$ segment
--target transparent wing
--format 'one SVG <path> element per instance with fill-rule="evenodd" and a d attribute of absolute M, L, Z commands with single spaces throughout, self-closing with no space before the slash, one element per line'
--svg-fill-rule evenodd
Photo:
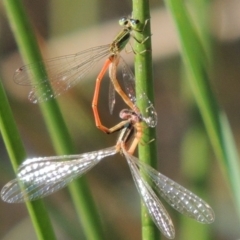
<path fill-rule="evenodd" d="M 116 96 L 114 87 L 111 80 L 110 82 L 109 80 L 109 103 L 108 101 L 109 105 L 109 110 L 111 115 L 113 112 L 116 101 L 115 96 L 115 94 Z"/>
<path fill-rule="evenodd" d="M 46 196 L 55 192 L 64 187 L 73 180 L 80 176 L 89 170 L 93 167 L 102 159 L 108 156 L 113 155 L 117 152 L 115 147 L 112 147 L 101 150 L 78 155 L 60 156 L 27 159 L 18 169 L 17 178 L 11 181 L 5 185 L 1 191 L 1 196 L 4 201 L 11 203 L 17 203 L 25 201 L 30 201 L 45 197 Z"/>
<path fill-rule="evenodd" d="M 211 207 L 207 203 L 197 196 L 177 183 L 140 161 L 135 157 L 128 154 L 128 158 L 137 165 L 138 169 L 146 176 L 148 180 L 152 182 L 157 191 L 159 191 L 160 195 L 175 209 L 181 213 L 202 223 L 208 224 L 213 222 L 215 217 L 214 213 Z"/>
<path fill-rule="evenodd" d="M 120 63 L 122 71 L 123 79 L 123 81 L 125 88 L 126 93 L 132 102 L 137 108 L 140 106 L 146 106 L 145 111 L 141 112 L 141 116 L 140 116 L 146 123 L 149 127 L 155 127 L 157 124 L 157 114 L 155 109 L 153 105 L 146 95 L 147 94 L 140 90 L 141 94 L 137 99 L 135 89 L 135 78 L 133 73 L 124 60 L 120 56 Z"/>
<path fill-rule="evenodd" d="M 127 153 L 125 149 L 123 149 L 123 151 L 128 163 L 135 183 L 139 193 L 145 205 L 146 206 L 151 217 L 154 222 L 159 229 L 167 238 L 172 239 L 175 237 L 175 232 L 173 224 L 171 219 L 169 215 L 157 196 L 146 181 L 142 178 L 138 165 L 136 163 L 135 157 Z"/>
<path fill-rule="evenodd" d="M 54 58 L 46 60 L 42 62 L 38 62 L 26 65 L 16 70 L 14 77 L 15 82 L 21 85 L 26 85 L 31 86 L 31 90 L 28 97 L 30 101 L 34 103 L 43 102 L 53 98 L 55 98 L 75 85 L 92 69 L 99 60 L 106 56 L 110 55 L 110 44 L 94 47 L 78 53 Z M 41 78 L 40 82 L 34 81 L 36 75 L 37 75 L 36 71 L 41 71 Z"/>

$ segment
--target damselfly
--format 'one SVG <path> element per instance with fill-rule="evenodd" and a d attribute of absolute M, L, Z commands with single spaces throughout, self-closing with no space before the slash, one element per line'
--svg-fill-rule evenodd
<path fill-rule="evenodd" d="M 95 64 L 105 57 L 107 58 L 102 69 L 97 78 L 95 90 L 94 99 L 97 99 L 99 94 L 99 87 L 103 77 L 109 66 L 116 62 L 121 51 L 123 50 L 130 39 L 133 31 L 141 33 L 145 25 L 141 24 L 139 20 L 124 17 L 119 20 L 119 23 L 123 28 L 110 44 L 94 47 L 78 53 L 50 59 L 47 60 L 26 65 L 17 69 L 14 75 L 14 81 L 19 84 L 31 86 L 31 90 L 28 97 L 31 102 L 35 103 L 47 101 L 60 95 L 75 85 L 84 78 L 89 71 L 91 71 Z M 137 104 L 137 100 L 136 96 L 129 101 L 128 95 L 135 93 L 132 83 L 126 83 L 127 87 L 126 90 L 127 96 L 118 83 L 116 78 L 111 78 L 115 89 L 119 94 L 128 106 L 130 108 L 136 111 L 135 106 Z M 125 72 L 126 77 L 124 77 L 125 81 L 134 81 L 133 74 L 127 70 L 129 69 L 124 62 L 123 68 L 127 69 Z M 156 119 L 149 120 L 145 122 L 151 127 L 155 127 L 157 123 Z M 109 105 L 112 106 L 113 99 L 111 99 Z M 156 117 L 156 113 L 154 109 L 154 118 Z M 36 81 L 36 80 L 40 75 L 40 80 Z M 93 99 L 93 106 L 96 103 Z M 39 75 L 37 71 L 42 72 Z M 112 72 L 109 76 L 113 76 Z M 146 96 L 146 101 L 149 101 Z M 113 106 L 110 110 L 112 111 Z"/>
<path fill-rule="evenodd" d="M 17 178 L 11 181 L 4 186 L 1 192 L 1 196 L 4 201 L 11 203 L 16 203 L 35 200 L 46 196 L 55 192 L 64 187 L 73 180 L 82 175 L 92 168 L 104 158 L 110 156 L 114 155 L 119 152 L 126 158 L 133 178 L 138 191 L 152 219 L 161 232 L 169 239 L 173 239 L 175 235 L 174 227 L 171 218 L 156 194 L 155 191 L 159 193 L 171 206 L 181 213 L 196 220 L 201 223 L 212 223 L 214 220 L 214 212 L 208 204 L 200 198 L 191 192 L 146 164 L 134 157 L 133 153 L 141 139 L 143 128 L 139 118 L 136 113 L 130 110 L 121 110 L 120 117 L 124 120 L 113 128 L 111 132 L 121 130 L 119 137 L 115 146 L 97 151 L 77 155 L 73 155 L 46 157 L 33 158 L 25 160 L 18 169 L 17 174 Z"/>

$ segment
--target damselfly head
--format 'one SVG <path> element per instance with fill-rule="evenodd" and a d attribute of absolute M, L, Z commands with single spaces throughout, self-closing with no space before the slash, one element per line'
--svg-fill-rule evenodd
<path fill-rule="evenodd" d="M 132 110 L 128 109 L 124 109 L 120 111 L 119 116 L 120 118 L 125 120 L 129 120 L 133 123 L 136 123 L 141 121 L 140 117 Z"/>
<path fill-rule="evenodd" d="M 127 17 L 122 17 L 119 21 L 119 25 L 123 27 L 128 28 L 134 30 L 138 29 L 139 25 L 140 25 L 140 21 L 137 19 L 135 19 Z"/>

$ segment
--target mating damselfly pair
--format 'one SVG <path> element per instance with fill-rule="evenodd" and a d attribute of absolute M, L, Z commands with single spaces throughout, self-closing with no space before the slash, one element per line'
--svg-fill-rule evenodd
<path fill-rule="evenodd" d="M 132 31 L 142 31 L 140 26 L 144 26 L 137 20 L 130 18 L 121 18 L 120 23 L 124 28 L 117 36 L 114 41 L 110 44 L 89 49 L 73 55 L 69 55 L 48 60 L 43 62 L 30 64 L 20 68 L 16 72 L 14 78 L 17 83 L 25 85 L 31 85 L 32 89 L 29 95 L 29 99 L 34 103 L 49 100 L 58 96 L 79 82 L 92 68 L 101 58 L 108 57 L 102 69 L 97 78 L 94 97 L 92 103 L 96 125 L 102 130 L 107 133 L 121 131 L 116 144 L 112 147 L 92 152 L 76 155 L 45 157 L 34 158 L 25 160 L 19 167 L 17 173 L 17 178 L 11 181 L 4 186 L 1 192 L 2 199 L 7 202 L 12 203 L 35 200 L 46 196 L 64 187 L 74 179 L 84 174 L 104 158 L 110 156 L 114 155 L 119 152 L 126 158 L 135 183 L 139 193 L 152 219 L 163 234 L 170 239 L 174 238 L 175 234 L 174 227 L 170 217 L 154 191 L 158 192 L 170 205 L 181 213 L 186 215 L 202 223 L 210 223 L 214 221 L 214 212 L 208 204 L 194 194 L 170 179 L 155 170 L 133 156 L 134 152 L 141 139 L 144 128 L 141 123 L 144 122 L 150 127 L 155 127 L 157 123 L 157 115 L 152 103 L 144 93 L 137 97 L 135 93 L 135 81 L 134 76 L 130 69 L 121 57 L 119 53 L 123 50 L 130 38 Z M 116 90 L 131 110 L 123 110 L 120 112 L 121 122 L 115 126 L 109 129 L 102 125 L 98 113 L 97 107 L 100 84 L 104 75 L 108 68 L 112 86 L 109 100 L 110 112 L 114 108 L 115 96 L 114 92 Z M 38 83 L 36 79 L 35 69 L 46 67 L 47 73 Z M 125 91 L 120 87 L 116 74 L 119 65 L 122 69 Z M 146 106 L 145 111 L 140 111 L 138 105 L 143 100 Z M 41 71 L 45 74 L 44 70 Z"/>

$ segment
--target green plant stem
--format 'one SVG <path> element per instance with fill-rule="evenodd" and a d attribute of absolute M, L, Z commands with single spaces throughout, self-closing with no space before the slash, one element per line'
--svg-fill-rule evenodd
<path fill-rule="evenodd" d="M 36 62 L 41 60 L 41 55 L 33 32 L 26 14 L 22 5 L 22 2 L 18 0 L 5 0 L 4 2 L 8 17 L 14 34 L 23 58 L 26 63 Z M 82 176 L 81 180 L 75 181 L 69 186 L 70 191 L 78 216 L 81 220 L 85 233 L 88 239 L 104 239 L 102 230 L 97 211 L 86 182 Z M 74 151 L 72 146 L 70 137 L 57 103 L 53 100 L 40 105 L 49 133 L 56 151 L 59 155 L 66 154 L 70 154 Z M 43 69 L 34 69 L 35 81 L 41 80 L 44 75 Z"/>
<path fill-rule="evenodd" d="M 211 146 L 210 146 L 208 137 L 201 120 L 200 125 L 198 122 L 194 122 L 184 135 L 184 137 L 181 142 L 181 165 L 180 169 L 183 174 L 188 185 L 193 192 L 208 202 L 209 185 L 208 183 L 211 172 L 210 163 L 209 159 Z M 194 239 L 197 235 L 199 239 L 204 240 L 212 239 L 211 234 L 212 229 L 212 225 L 206 224 L 204 227 L 196 221 L 192 221 L 192 219 L 188 218 L 187 219 L 184 215 L 180 215 L 179 227 L 179 231 L 178 235 L 179 239 L 189 240 L 190 239 Z"/>
<path fill-rule="evenodd" d="M 10 106 L 1 81 L 0 82 L 0 128 L 2 136 L 10 158 L 12 164 L 15 171 L 16 172 L 18 165 L 24 160 L 26 156 L 24 148 L 13 117 Z M 54 233 L 48 214 L 42 201 L 38 200 L 39 201 L 30 202 L 26 203 L 27 208 L 30 216 L 32 220 L 38 239 L 44 240 L 45 239 L 56 239 Z"/>
<path fill-rule="evenodd" d="M 181 45 L 182 55 L 186 69 L 189 74 L 190 85 L 204 121 L 205 125 L 216 155 L 220 161 L 223 170 L 226 174 L 231 186 L 239 217 L 240 219 L 240 190 L 239 186 L 240 180 L 240 174 L 239 159 L 228 121 L 225 115 L 220 109 L 215 98 L 210 86 L 208 74 L 208 70 L 209 66 L 206 51 L 199 38 L 190 18 L 183 1 L 167 0 L 165 2 L 169 9 L 175 22 L 177 29 Z"/>
<path fill-rule="evenodd" d="M 152 68 L 151 39 L 150 20 L 149 2 L 146 0 L 138 1 L 140 0 L 133 0 L 133 18 L 140 20 L 141 23 L 145 24 L 143 33 L 136 33 L 135 38 L 138 39 L 147 40 L 142 43 L 135 42 L 134 50 L 136 51 L 135 58 L 135 68 L 136 86 L 137 96 L 140 96 L 141 92 L 142 91 L 146 93 L 150 100 L 154 103 L 153 85 Z M 157 164 L 156 143 L 156 131 L 152 128 L 144 128 L 144 133 L 143 140 L 146 144 L 143 145 L 139 144 L 138 149 L 140 159 L 155 168 Z M 153 239 L 158 239 L 159 232 L 157 228 L 151 219 L 145 206 L 142 203 L 142 239 L 152 240 Z M 148 106 L 145 105 L 140 105 L 139 108 L 144 112 Z M 155 141 L 151 141 L 154 139 Z"/>

